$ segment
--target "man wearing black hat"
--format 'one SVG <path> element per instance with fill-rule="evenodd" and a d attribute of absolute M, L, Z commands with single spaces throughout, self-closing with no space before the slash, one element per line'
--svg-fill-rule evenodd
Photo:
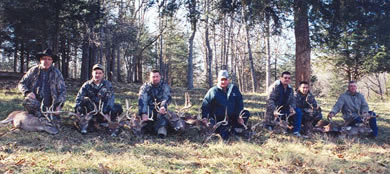
<path fill-rule="evenodd" d="M 104 79 L 104 67 L 100 64 L 95 64 L 92 69 L 92 79 L 85 82 L 80 89 L 77 95 L 76 99 L 75 110 L 76 112 L 86 114 L 94 109 L 93 103 L 98 107 L 101 102 L 103 105 L 103 114 L 107 114 L 111 113 L 111 120 L 115 120 L 117 116 L 123 112 L 121 105 L 114 103 L 115 99 L 112 85 L 109 81 Z M 97 117 L 97 121 L 101 123 L 105 122 L 103 117 Z M 81 133 L 87 133 L 87 130 L 81 130 Z"/>
<path fill-rule="evenodd" d="M 38 61 L 38 65 L 32 67 L 28 71 L 23 77 L 20 81 L 18 85 L 19 90 L 24 94 L 25 98 L 23 104 L 26 110 L 32 114 L 38 117 L 42 117 L 40 110 L 40 105 L 42 101 L 45 107 L 55 106 L 54 107 L 57 111 L 61 109 L 62 106 L 60 104 L 65 102 L 66 98 L 66 88 L 64 80 L 62 75 L 60 71 L 52 65 L 59 59 L 56 55 L 53 55 L 51 49 L 46 50 L 36 54 L 36 60 Z"/>

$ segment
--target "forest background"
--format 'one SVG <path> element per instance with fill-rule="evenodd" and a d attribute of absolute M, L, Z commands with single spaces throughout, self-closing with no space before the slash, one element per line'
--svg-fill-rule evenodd
<path fill-rule="evenodd" d="M 62 73 L 68 84 L 68 95 L 64 110 L 72 110 L 76 93 L 82 83 L 91 78 L 91 68 L 96 63 L 104 64 L 107 79 L 114 82 L 117 101 L 123 104 L 125 99 L 130 99 L 135 106 L 139 85 L 148 80 L 148 72 L 152 69 L 159 69 L 165 81 L 172 85 L 175 104 L 171 109 L 176 109 L 182 105 L 184 91 L 190 92 L 194 106 L 189 113 L 198 115 L 201 100 L 208 88 L 215 84 L 218 70 L 226 69 L 230 72 L 233 81 L 244 94 L 245 105 L 253 114 L 249 125 L 262 121 L 264 112 L 267 87 L 284 71 L 293 72 L 293 87 L 302 80 L 309 81 L 322 107 L 324 116 L 329 111 L 338 95 L 345 91 L 347 82 L 355 79 L 358 83 L 359 89 L 370 102 L 370 107 L 380 115 L 378 119 L 380 134 L 376 140 L 350 138 L 346 139 L 317 136 L 309 140 L 296 139 L 287 135 L 276 135 L 260 128 L 251 142 L 238 140 L 227 144 L 214 141 L 205 145 L 200 144 L 202 136 L 185 138 L 177 134 L 162 140 L 152 136 L 139 139 L 123 132 L 117 139 L 96 132 L 86 136 L 78 135 L 69 123 L 62 128 L 61 136 L 53 136 L 42 133 L 15 132 L 0 135 L 0 172 L 38 173 L 105 173 L 151 172 L 155 173 L 174 172 L 183 173 L 187 172 L 206 173 L 210 172 L 283 173 L 297 172 L 302 173 L 358 173 L 362 172 L 389 173 L 390 116 L 388 112 L 389 105 L 390 37 L 390 1 L 384 0 L 178 0 L 1 0 L 0 8 L 0 117 L 4 118 L 13 110 L 24 109 L 21 105 L 22 97 L 15 87 L 16 83 L 27 70 L 36 64 L 35 53 L 49 47 L 61 58 L 55 65 Z M 0 132 L 7 132 L 8 128 L 2 127 Z M 336 121 L 342 122 L 339 116 Z M 122 160 L 117 160 L 118 154 Z"/>

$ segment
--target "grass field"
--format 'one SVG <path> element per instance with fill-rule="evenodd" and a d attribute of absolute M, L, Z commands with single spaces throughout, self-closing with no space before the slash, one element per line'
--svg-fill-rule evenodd
<path fill-rule="evenodd" d="M 9 132 L 11 125 L 0 127 L 0 173 L 390 173 L 390 115 L 388 111 L 390 103 L 377 103 L 370 103 L 371 109 L 375 110 L 380 116 L 377 120 L 380 128 L 379 135 L 375 140 L 364 138 L 341 138 L 318 135 L 308 139 L 294 137 L 290 135 L 275 134 L 260 127 L 256 128 L 256 133 L 251 141 L 236 137 L 227 142 L 214 139 L 206 144 L 202 144 L 203 136 L 188 136 L 173 134 L 169 134 L 166 139 L 160 139 L 155 136 L 147 135 L 142 138 L 134 137 L 127 128 L 117 137 L 111 137 L 108 133 L 101 131 L 82 135 L 74 129 L 69 120 L 62 119 L 61 132 L 57 135 L 52 135 L 42 132 L 28 132 L 20 130 Z M 15 87 L 17 81 L 0 81 L 0 119 L 4 119 L 11 111 L 22 110 L 22 97 Z M 265 107 L 265 94 L 244 94 L 245 107 L 253 114 L 248 125 L 254 124 L 263 120 Z M 129 99 L 135 107 L 139 85 L 117 84 L 115 88 L 117 102 L 124 104 L 125 99 Z M 206 92 L 205 88 L 189 91 L 193 105 L 190 114 L 198 114 L 202 97 Z M 81 84 L 76 82 L 68 83 L 68 95 L 64 110 L 72 110 L 76 93 Z M 184 89 L 174 88 L 173 93 L 174 102 L 168 108 L 172 110 L 183 105 Z M 321 105 L 325 116 L 334 103 L 334 99 L 319 99 Z M 341 121 L 341 117 L 337 117 L 337 121 Z"/>

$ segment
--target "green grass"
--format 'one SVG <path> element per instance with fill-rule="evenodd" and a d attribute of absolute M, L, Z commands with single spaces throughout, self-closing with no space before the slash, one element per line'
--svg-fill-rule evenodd
<path fill-rule="evenodd" d="M 390 137 L 390 115 L 387 110 L 390 106 L 390 103 L 368 103 L 379 114 L 378 123 L 380 128 L 379 137 L 374 140 L 363 138 L 336 138 L 323 135 L 316 135 L 310 139 L 296 138 L 290 135 L 282 135 L 273 133 L 258 127 L 254 136 L 250 142 L 236 137 L 226 143 L 214 139 L 205 145 L 201 143 L 205 137 L 201 135 L 189 137 L 183 135 L 171 134 L 165 139 L 159 139 L 152 135 L 147 135 L 142 138 L 134 137 L 127 128 L 117 137 L 110 137 L 105 131 L 93 132 L 83 136 L 75 130 L 64 117 L 60 135 L 49 135 L 43 132 L 28 132 L 20 130 L 9 132 L 10 125 L 0 127 L 0 139 L 0 173 L 106 173 L 246 173 L 390 173 Z M 23 109 L 21 104 L 22 96 L 15 88 L 15 82 L 5 82 L 13 84 L 11 88 L 0 87 L 0 119 L 4 119 L 11 111 Z M 265 94 L 244 94 L 246 108 L 250 110 L 252 114 L 249 125 L 262 121 L 265 108 Z M 115 84 L 116 101 L 124 104 L 125 99 L 129 99 L 133 106 L 137 106 L 137 96 L 139 85 Z M 202 98 L 207 90 L 198 89 L 189 92 L 192 98 L 193 107 L 189 110 L 191 114 L 198 114 Z M 68 95 L 64 110 L 73 110 L 74 98 L 81 83 L 68 83 Z M 169 108 L 173 110 L 185 104 L 183 98 L 185 90 L 180 88 L 173 88 L 174 103 Z M 325 116 L 334 103 L 336 99 L 320 99 L 319 102 L 323 108 L 323 113 Z M 337 117 L 337 121 L 341 121 L 341 117 Z"/>

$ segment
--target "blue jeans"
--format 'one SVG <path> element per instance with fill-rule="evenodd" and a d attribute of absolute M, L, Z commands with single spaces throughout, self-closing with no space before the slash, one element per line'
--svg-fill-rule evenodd
<path fill-rule="evenodd" d="M 296 108 L 294 109 L 296 113 L 296 114 L 290 117 L 288 121 L 293 124 L 294 128 L 293 127 L 293 132 L 300 132 L 301 128 L 302 118 L 302 110 L 300 108 Z M 288 111 L 282 114 L 288 115 L 291 113 Z M 282 119 L 286 119 L 286 116 L 283 116 Z"/>
<path fill-rule="evenodd" d="M 378 135 L 378 129 L 376 121 L 376 117 L 374 117 L 369 119 L 369 125 L 372 130 L 372 131 L 371 135 L 375 137 Z M 346 126 L 356 126 L 357 123 L 363 123 L 363 121 L 361 117 L 358 117 L 356 118 L 349 124 Z M 369 114 L 375 116 L 376 116 L 376 113 L 371 111 L 369 111 Z"/>
<path fill-rule="evenodd" d="M 234 128 L 243 128 L 243 126 L 239 124 L 238 125 L 237 119 L 230 119 L 228 123 L 228 125 L 223 125 L 219 126 L 216 130 L 215 133 L 217 133 L 225 140 L 227 140 L 230 136 L 231 133 L 234 133 Z M 246 125 L 249 119 L 250 115 L 249 111 L 245 110 L 242 112 L 244 113 L 242 117 L 244 121 L 244 122 Z M 210 124 L 212 125 L 216 124 L 216 123 L 214 119 L 210 119 Z"/>

